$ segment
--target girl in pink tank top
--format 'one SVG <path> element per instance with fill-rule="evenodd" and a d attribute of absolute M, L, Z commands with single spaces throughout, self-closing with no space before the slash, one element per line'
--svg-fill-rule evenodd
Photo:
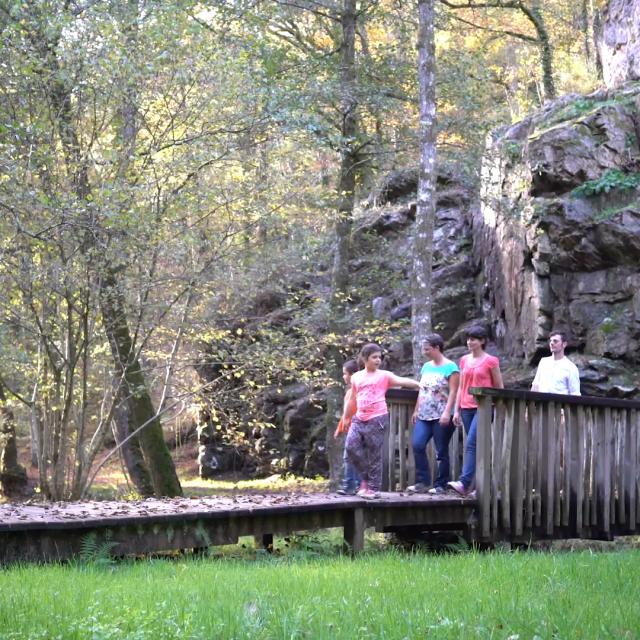
<path fill-rule="evenodd" d="M 385 397 L 386 391 L 391 387 L 398 386 L 419 390 L 419 383 L 409 378 L 400 377 L 388 371 L 380 370 L 382 352 L 379 346 L 373 343 L 363 346 L 359 357 L 365 368 L 351 376 L 351 400 L 343 416 L 343 422 L 351 421 L 351 427 L 347 435 L 346 446 L 347 455 L 361 479 L 360 489 L 358 495 L 365 498 L 378 498 L 382 482 L 382 451 L 385 427 L 388 421 L 388 412 Z"/>

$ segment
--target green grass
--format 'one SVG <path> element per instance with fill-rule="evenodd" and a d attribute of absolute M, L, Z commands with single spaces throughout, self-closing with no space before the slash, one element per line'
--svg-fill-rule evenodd
<path fill-rule="evenodd" d="M 336 556 L 271 558 L 265 555 L 256 561 L 225 559 L 154 560 L 105 566 L 92 563 L 74 566 L 16 567 L 0 571 L 0 637 L 4 639 L 41 638 L 113 639 L 234 638 L 260 639 L 467 638 L 541 639 L 582 638 L 637 638 L 640 628 L 640 552 L 633 550 L 610 553 L 465 553 L 450 555 L 405 554 L 395 551 L 363 555 L 354 560 Z"/>
<path fill-rule="evenodd" d="M 187 496 L 218 495 L 225 495 L 239 492 L 244 494 L 251 493 L 310 492 L 326 491 L 328 483 L 325 478 L 307 478 L 299 476 L 277 474 L 264 478 L 235 480 L 223 479 L 216 479 L 186 478 L 180 481 L 184 492 Z"/>

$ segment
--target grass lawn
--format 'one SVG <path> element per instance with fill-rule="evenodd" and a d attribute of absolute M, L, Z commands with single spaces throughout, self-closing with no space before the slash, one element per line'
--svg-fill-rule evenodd
<path fill-rule="evenodd" d="M 308 548 L 276 557 L 258 554 L 257 559 L 219 558 L 156 560 L 103 564 L 99 560 L 74 566 L 14 567 L 0 571 L 0 638 L 154 639 L 225 638 L 270 639 L 451 638 L 559 639 L 564 638 L 640 638 L 640 551 L 551 553 L 522 552 L 464 553 L 441 555 L 383 550 L 365 554 L 353 560 L 339 555 L 315 553 Z"/>

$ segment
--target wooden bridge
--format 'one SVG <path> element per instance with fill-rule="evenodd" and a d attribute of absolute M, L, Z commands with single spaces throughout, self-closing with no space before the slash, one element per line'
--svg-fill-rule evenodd
<path fill-rule="evenodd" d="M 0 562 L 61 560 L 80 555 L 88 540 L 118 556 L 184 549 L 200 549 L 215 545 L 236 543 L 241 536 L 252 536 L 267 547 L 275 534 L 340 527 L 349 551 L 363 550 L 365 528 L 372 527 L 381 532 L 415 533 L 454 530 L 469 541 L 526 543 L 534 539 L 575 537 L 609 539 L 614 535 L 637 534 L 640 529 L 640 473 L 639 402 L 597 398 L 565 396 L 510 390 L 474 389 L 479 405 L 477 449 L 477 499 L 462 498 L 453 493 L 436 496 L 405 494 L 404 489 L 414 482 L 415 472 L 411 442 L 411 417 L 417 393 L 398 389 L 389 391 L 390 425 L 385 446 L 384 490 L 380 499 L 371 501 L 333 494 L 245 495 L 191 499 L 146 500 L 137 502 L 29 503 L 0 505 Z M 459 474 L 465 438 L 458 429 L 451 443 L 452 478 Z M 435 471 L 434 454 L 430 450 L 431 468 Z"/>
<path fill-rule="evenodd" d="M 609 539 L 615 535 L 627 535 L 640 533 L 640 402 L 605 398 L 572 396 L 512 390 L 480 388 L 471 390 L 479 402 L 478 416 L 476 485 L 477 491 L 477 539 L 489 542 L 504 540 L 517 543 L 542 538 L 564 538 L 571 537 Z M 413 391 L 393 390 L 389 392 L 391 422 L 387 444 L 386 489 L 401 490 L 413 482 L 415 469 L 408 425 L 417 395 Z M 460 434 L 451 441 L 452 478 L 457 478 L 460 471 L 464 441 Z M 431 470 L 435 471 L 434 456 L 431 451 Z"/>
<path fill-rule="evenodd" d="M 383 493 L 381 499 L 369 501 L 335 494 L 245 495 L 191 499 L 155 499 L 133 502 L 106 502 L 9 504 L 0 505 L 0 565 L 20 561 L 52 561 L 81 556 L 89 540 L 93 549 L 105 549 L 114 556 L 127 556 L 163 551 L 194 549 L 199 550 L 215 545 L 235 544 L 241 536 L 252 536 L 266 547 L 273 542 L 273 535 L 329 528 L 343 528 L 347 551 L 358 552 L 363 549 L 365 528 L 373 527 L 378 531 L 445 529 L 453 525 L 465 535 L 475 507 L 474 501 L 453 496 L 409 496 L 402 493 Z"/>

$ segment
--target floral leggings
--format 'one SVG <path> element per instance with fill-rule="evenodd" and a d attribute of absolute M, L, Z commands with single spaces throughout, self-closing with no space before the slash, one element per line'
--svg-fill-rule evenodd
<path fill-rule="evenodd" d="M 388 413 L 368 420 L 361 420 L 356 417 L 352 419 L 351 426 L 347 435 L 345 446 L 346 453 L 351 463 L 355 468 L 363 482 L 366 482 L 368 488 L 374 491 L 379 491 L 382 484 L 382 473 L 383 467 L 382 460 L 384 433 L 388 423 Z"/>

